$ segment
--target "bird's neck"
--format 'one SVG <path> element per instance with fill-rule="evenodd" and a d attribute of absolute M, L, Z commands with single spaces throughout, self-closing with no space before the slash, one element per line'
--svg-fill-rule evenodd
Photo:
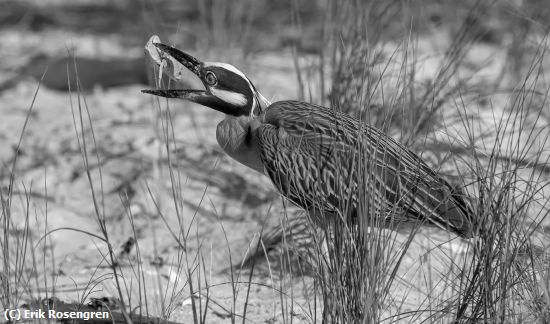
<path fill-rule="evenodd" d="M 259 121 L 246 116 L 242 117 L 226 116 L 226 118 L 218 124 L 216 134 L 217 141 L 224 151 L 231 157 L 241 163 L 263 174 L 263 166 L 260 155 L 257 138 L 258 129 L 260 125 Z"/>

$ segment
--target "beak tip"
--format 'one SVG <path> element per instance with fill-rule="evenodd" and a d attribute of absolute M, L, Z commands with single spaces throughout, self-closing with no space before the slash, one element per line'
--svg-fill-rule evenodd
<path fill-rule="evenodd" d="M 153 42 L 152 43 L 156 48 L 160 57 L 168 59 L 179 64 L 188 69 L 195 74 L 199 75 L 202 62 L 191 55 L 184 52 L 176 48 L 161 43 Z"/>
<path fill-rule="evenodd" d="M 156 42 L 152 43 L 157 49 L 163 52 L 165 52 L 167 48 L 170 48 L 170 46 L 164 44 L 159 42 Z"/>
<path fill-rule="evenodd" d="M 148 89 L 144 89 L 140 91 L 142 93 L 150 95 L 163 97 L 167 97 L 169 91 L 165 90 L 156 90 Z"/>

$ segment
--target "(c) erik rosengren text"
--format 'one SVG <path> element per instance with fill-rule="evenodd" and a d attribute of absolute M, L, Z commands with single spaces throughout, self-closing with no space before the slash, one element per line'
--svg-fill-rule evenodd
<path fill-rule="evenodd" d="M 107 311 L 68 311 L 46 310 L 39 309 L 35 310 L 23 309 L 6 309 L 4 312 L 4 319 L 8 321 L 11 320 L 19 321 L 19 320 L 42 319 L 80 319 L 86 321 L 92 319 L 109 319 L 111 314 Z"/>

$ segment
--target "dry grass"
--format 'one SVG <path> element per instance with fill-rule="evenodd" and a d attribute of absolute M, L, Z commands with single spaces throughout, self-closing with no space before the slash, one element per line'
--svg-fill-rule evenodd
<path fill-rule="evenodd" d="M 451 133 L 442 127 L 441 117 L 444 109 L 454 109 L 453 117 L 463 127 L 466 137 L 456 140 L 460 156 L 445 155 L 442 160 L 456 167 L 454 177 L 473 194 L 472 202 L 478 222 L 476 237 L 469 243 L 465 262 L 450 254 L 437 262 L 446 262 L 447 272 L 428 285 L 427 298 L 416 310 L 400 312 L 400 307 L 387 309 L 388 305 L 402 305 L 406 300 L 396 300 L 391 288 L 400 280 L 398 270 L 414 238 L 415 228 L 404 240 L 382 230 L 366 230 L 377 225 L 375 220 L 351 229 L 341 222 L 324 231 L 329 243 L 327 253 L 318 239 L 314 239 L 318 272 L 315 276 L 324 303 L 323 320 L 327 322 L 350 323 L 399 322 L 479 322 L 490 323 L 546 321 L 549 307 L 544 281 L 548 273 L 541 264 L 547 262 L 544 249 L 533 242 L 535 237 L 546 242 L 548 238 L 541 224 L 548 215 L 548 204 L 543 200 L 548 178 L 538 167 L 525 169 L 526 164 L 542 166 L 549 164 L 546 148 L 549 134 L 547 121 L 543 117 L 549 89 L 543 74 L 547 43 L 545 38 L 538 44 L 529 67 L 521 70 L 525 75 L 510 94 L 509 114 L 494 116 L 496 140 L 492 146 L 483 135 L 477 134 L 476 117 L 467 98 L 482 94 L 475 72 L 465 73 L 466 57 L 473 43 L 485 36 L 476 29 L 484 17 L 497 7 L 477 2 L 467 9 L 466 17 L 453 34 L 433 77 L 425 84 L 418 84 L 417 75 L 420 62 L 415 51 L 416 34 L 412 28 L 413 18 L 403 24 L 404 41 L 388 56 L 385 29 L 411 9 L 399 2 L 364 2 L 351 0 L 342 2 L 329 2 L 327 10 L 331 13 L 325 27 L 333 44 L 320 58 L 321 63 L 331 67 L 332 85 L 329 98 L 335 108 L 357 116 L 410 144 L 421 152 L 434 129 Z M 369 172 L 365 170 L 364 183 L 369 183 Z M 483 88 L 494 88 L 491 84 L 484 84 Z M 343 194 L 342 207 L 347 205 Z M 366 214 L 374 214 L 365 207 Z M 448 286 L 442 291 L 437 287 Z"/>
<path fill-rule="evenodd" d="M 513 91 L 504 92 L 509 98 L 506 109 L 477 106 L 473 98 L 490 98 L 489 88 L 501 94 L 501 84 L 484 84 L 465 60 L 473 44 L 484 35 L 474 28 L 495 8 L 480 2 L 468 7 L 463 21 L 458 24 L 429 82 L 418 82 L 422 60 L 417 52 L 417 21 L 411 18 L 415 8 L 401 2 L 331 1 L 326 2 L 326 17 L 322 25 L 324 43 L 329 44 L 319 55 L 320 92 L 329 97 L 311 98 L 356 116 L 396 137 L 416 150 L 440 157 L 438 161 L 454 171 L 453 179 L 470 194 L 477 219 L 477 234 L 460 254 L 431 241 L 420 258 L 411 261 L 410 257 L 422 242 L 415 227 L 405 234 L 384 230 L 379 217 L 362 218 L 358 225 L 350 225 L 346 219 L 337 219 L 318 228 L 304 217 L 299 220 L 283 218 L 281 229 L 265 234 L 262 226 L 259 239 L 249 246 L 247 262 L 242 264 L 235 259 L 221 213 L 214 207 L 227 249 L 228 280 L 221 282 L 212 282 L 213 263 L 201 235 L 200 205 L 191 217 L 185 214 L 185 177 L 173 153 L 178 149 L 170 107 L 164 101 L 154 100 L 157 139 L 162 144 L 160 157 L 154 164 L 156 178 L 146 184 L 150 200 L 169 233 L 169 238 L 178 248 L 170 273 L 176 280 L 165 286 L 157 272 L 156 291 L 149 291 L 140 244 L 136 243 L 137 261 L 130 261 L 130 271 L 121 270 L 122 257 L 114 250 L 105 213 L 101 168 L 91 171 L 92 160 L 101 166 L 99 155 L 89 156 L 97 144 L 88 107 L 79 90 L 72 105 L 74 126 L 100 233 L 85 232 L 104 244 L 98 248 L 111 272 L 119 303 L 124 314 L 136 311 L 147 316 L 156 308 L 161 318 L 168 319 L 182 302 L 191 304 L 193 323 L 209 323 L 215 315 L 233 323 L 248 321 L 256 287 L 267 287 L 277 296 L 279 308 L 273 312 L 274 321 L 293 323 L 299 309 L 302 322 L 351 323 L 509 323 L 547 323 L 550 316 L 550 273 L 544 243 L 548 241 L 547 227 L 548 205 L 546 193 L 548 182 L 548 92 L 550 88 L 545 79 L 547 37 L 537 43 L 530 62 L 525 64 L 527 54 L 511 50 L 508 58 L 513 64 Z M 26 200 L 21 201 L 25 215 L 13 215 L 13 194 L 16 183 L 17 154 L 12 163 L 8 188 L 0 189 L 2 233 L 1 303 L 4 309 L 17 307 L 24 296 L 44 297 L 30 287 L 42 287 L 49 292 L 46 263 L 48 232 L 36 243 L 29 234 L 30 205 L 32 188 L 24 188 Z M 245 15 L 246 0 L 234 7 L 215 1 L 200 8 L 215 42 L 237 44 L 247 37 L 252 17 Z M 167 215 L 154 183 L 161 181 L 166 166 L 174 214 Z M 268 282 L 258 277 L 259 257 L 268 253 L 278 241 L 282 247 L 276 253 L 282 268 L 274 268 L 273 258 L 267 257 Z M 214 291 L 221 286 L 231 287 L 229 309 L 217 304 Z M 487 135 L 478 115 L 472 108 L 488 110 L 495 128 Z M 127 197 L 120 196 L 130 226 L 137 239 L 135 221 Z M 302 94 L 309 93 L 307 76 L 296 63 Z M 368 160 L 358 171 L 365 184 L 372 182 Z M 372 201 L 361 201 L 362 214 L 375 214 Z M 298 303 L 298 281 L 305 286 L 306 303 Z M 91 278 L 84 291 L 91 291 L 103 278 Z M 455 137 L 451 142 L 440 142 L 436 132 Z M 199 205 L 209 204 L 206 185 Z M 350 198 L 341 193 L 343 214 Z M 516 46 L 528 47 L 520 37 L 514 37 Z M 270 210 L 263 218 L 279 217 L 277 211 Z M 388 40 L 403 34 L 398 46 Z M 22 226 L 13 226 L 16 219 L 25 219 Z M 418 296 L 419 302 L 409 303 L 410 296 Z M 374 197 L 366 189 L 359 196 Z M 33 108 L 31 103 L 22 135 Z M 232 39 L 227 35 L 236 33 L 242 38 Z M 456 241 L 456 237 L 448 236 L 442 241 Z M 394 22 L 406 16 L 401 26 Z M 81 231 L 77 226 L 65 230 Z M 457 124 L 462 131 L 455 136 Z M 284 208 L 283 213 L 290 214 L 292 210 Z M 233 29 L 222 28 L 229 23 Z"/>

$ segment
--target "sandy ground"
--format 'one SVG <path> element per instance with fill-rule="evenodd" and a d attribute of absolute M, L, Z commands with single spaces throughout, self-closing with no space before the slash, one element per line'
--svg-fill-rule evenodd
<path fill-rule="evenodd" d="M 181 102 L 170 102 L 175 141 L 170 141 L 171 159 L 180 184 L 177 211 L 174 205 L 162 123 L 167 121 L 158 108 L 167 111 L 166 101 L 159 102 L 139 91 L 147 86 L 138 85 L 108 89 L 97 88 L 81 96 L 40 87 L 33 105 L 33 98 L 39 86 L 37 80 L 23 81 L 0 95 L 1 158 L 3 165 L 2 184 L 7 185 L 11 166 L 27 114 L 32 109 L 17 157 L 12 213 L 16 228 L 22 229 L 28 221 L 31 229 L 30 240 L 39 263 L 37 278 L 43 285 L 31 284 L 32 294 L 24 294 L 21 302 L 52 295 L 67 301 L 85 301 L 92 297 L 118 297 L 112 273 L 105 260 L 106 247 L 105 243 L 84 233 L 100 234 L 92 190 L 95 194 L 100 215 L 105 219 L 110 242 L 118 254 L 126 297 L 135 308 L 140 291 L 147 296 L 149 313 L 158 315 L 170 308 L 173 319 L 185 323 L 191 319 L 191 305 L 184 270 L 177 267 L 185 254 L 193 264 L 200 244 L 211 289 L 212 309 L 209 322 L 225 322 L 232 307 L 233 289 L 228 268 L 242 259 L 265 222 L 269 228 L 279 223 L 277 212 L 266 213 L 271 209 L 280 210 L 281 201 L 269 181 L 230 160 L 222 154 L 215 141 L 215 125 L 223 116 L 215 112 Z M 39 46 L 44 38 L 59 41 L 45 49 L 46 53 L 58 53 L 68 46 L 76 48 L 76 54 L 99 58 L 106 52 L 114 56 L 122 54 L 116 40 L 56 32 L 26 35 L 16 30 L 0 32 L 1 43 L 10 45 L 14 51 L 7 58 L 6 66 L 22 65 L 28 57 L 15 55 Z M 280 296 L 271 288 L 272 280 L 264 273 L 252 288 L 247 317 L 256 321 L 266 320 L 280 313 Z M 283 57 L 272 55 L 266 59 L 277 66 L 276 73 L 270 72 L 266 84 L 270 98 L 294 97 L 291 58 L 287 53 Z M 185 252 L 172 235 L 178 236 L 180 221 L 184 232 L 189 231 L 189 245 Z M 92 180 L 90 184 L 81 152 L 85 139 Z M 236 312 L 241 313 L 247 285 L 240 284 Z M 139 249 L 143 277 L 136 276 L 138 255 L 136 245 Z M 125 253 L 123 246 L 135 236 L 137 244 Z M 267 71 L 265 62 L 257 60 L 258 67 Z M 83 113 L 84 131 L 80 127 L 80 113 Z M 28 39 L 24 46 L 18 40 L 24 37 Z M 130 54 L 141 53 L 141 49 L 133 49 Z M 145 286 L 138 288 L 138 280 Z"/>
<path fill-rule="evenodd" d="M 138 297 L 147 294 L 147 311 L 154 315 L 169 314 L 172 320 L 184 323 L 192 322 L 191 299 L 204 303 L 207 290 L 211 300 L 207 323 L 227 323 L 230 310 L 242 315 L 248 292 L 248 284 L 231 285 L 230 263 L 237 264 L 253 247 L 263 225 L 270 229 L 281 222 L 282 201 L 268 180 L 238 164 L 222 154 L 215 141 L 215 125 L 223 116 L 213 111 L 181 102 L 159 101 L 139 92 L 146 86 L 136 85 L 107 89 L 96 88 L 82 96 L 40 88 L 33 104 L 33 97 L 38 87 L 36 80 L 23 80 L 13 88 L 0 93 L 0 160 L 2 164 L 1 184 L 6 187 L 16 149 L 27 114 L 32 107 L 27 127 L 18 151 L 11 213 L 15 222 L 12 235 L 22 235 L 19 231 L 28 222 L 38 270 L 22 297 L 22 302 L 52 294 L 64 300 L 85 301 L 92 297 L 119 297 L 112 271 L 107 265 L 106 243 L 83 232 L 100 235 L 97 212 L 103 217 L 110 241 L 118 257 L 124 296 L 134 309 L 138 305 L 145 307 Z M 279 323 L 283 314 L 297 322 L 311 322 L 313 299 L 307 297 L 312 278 L 282 276 L 261 266 L 253 277 L 247 304 L 247 319 L 254 323 Z M 403 311 L 416 309 L 430 299 L 425 290 L 445 272 L 446 257 L 463 258 L 466 244 L 456 241 L 434 251 L 433 247 L 447 239 L 439 232 L 431 242 L 423 232 L 415 241 L 405 260 L 388 312 L 399 308 Z M 141 56 L 141 48 L 121 48 L 116 37 L 97 37 L 57 31 L 30 33 L 7 29 L 0 31 L 2 69 L 24 63 L 26 56 L 39 48 L 48 53 L 59 53 L 74 45 L 77 55 L 97 56 Z M 265 95 L 272 100 L 297 97 L 297 86 L 291 52 L 263 53 L 245 59 L 226 53 L 205 52 L 205 60 L 226 60 L 242 67 Z M 479 63 L 491 59 L 480 77 L 492 77 L 504 59 L 497 48 L 479 45 L 471 55 Z M 193 274 L 195 290 L 202 289 L 203 295 L 190 297 L 185 264 L 196 265 L 196 255 L 202 256 L 204 267 Z M 166 151 L 164 132 L 168 105 L 174 133 L 169 135 L 170 156 Z M 494 113 L 486 111 L 480 129 L 490 129 Z M 450 282 L 440 282 L 441 287 L 431 287 L 433 296 L 450 288 Z M 176 241 L 181 229 L 187 234 L 188 246 L 183 247 Z M 91 179 L 87 174 L 82 154 L 85 140 Z M 237 281 L 249 282 L 248 273 L 243 272 Z M 425 74 L 429 76 L 432 65 L 425 63 Z M 135 237 L 137 243 L 127 250 L 126 245 Z M 168 166 L 173 163 L 173 182 Z M 174 190 L 180 204 L 174 205 Z"/>

